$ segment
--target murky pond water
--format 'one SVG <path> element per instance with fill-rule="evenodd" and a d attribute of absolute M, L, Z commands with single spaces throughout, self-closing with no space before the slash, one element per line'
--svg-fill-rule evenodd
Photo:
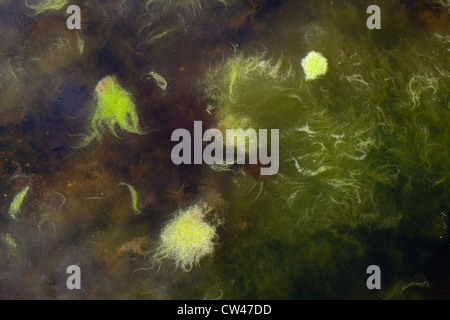
<path fill-rule="evenodd" d="M 450 131 L 450 5 L 449 1 L 417 0 L 375 1 L 381 12 L 381 29 L 367 29 L 368 8 L 374 1 L 204 0 L 16 1 L 0 0 L 0 298 L 5 299 L 411 299 L 450 298 L 450 243 L 448 227 L 450 210 Z M 203 129 L 279 129 L 279 167 L 275 175 L 261 175 L 262 164 L 174 164 L 172 133 L 177 129 L 186 128 L 195 140 L 194 121 L 202 121 Z M 81 290 L 67 289 L 67 267 L 76 264 L 81 270 Z M 66 27 L 68 5 L 81 8 L 81 29 L 70 30 Z M 380 266 L 381 290 L 369 290 L 366 285 L 369 265 Z M 313 50 L 324 59 L 311 66 L 313 73 L 327 65 L 315 79 L 307 76 L 304 59 Z"/>

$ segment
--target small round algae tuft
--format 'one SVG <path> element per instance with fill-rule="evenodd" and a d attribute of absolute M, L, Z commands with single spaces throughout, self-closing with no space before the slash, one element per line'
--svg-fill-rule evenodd
<path fill-rule="evenodd" d="M 320 53 L 315 51 L 311 51 L 302 61 L 301 64 L 305 73 L 305 80 L 314 80 L 326 74 L 328 66 L 328 62 L 326 58 Z"/>
<path fill-rule="evenodd" d="M 194 266 L 199 264 L 200 260 L 204 257 L 212 254 L 214 250 L 214 239 L 216 236 L 216 228 L 204 220 L 207 209 L 201 205 L 194 205 L 181 212 L 165 226 L 160 236 L 161 244 L 157 249 L 153 257 L 155 262 L 159 262 L 163 259 L 168 258 L 174 260 L 177 266 L 186 272 L 190 271 Z"/>

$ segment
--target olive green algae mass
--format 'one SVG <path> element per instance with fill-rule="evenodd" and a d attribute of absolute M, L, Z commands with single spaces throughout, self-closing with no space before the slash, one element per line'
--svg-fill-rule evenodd
<path fill-rule="evenodd" d="M 277 127 L 282 123 L 289 124 L 289 115 L 295 115 L 299 97 L 296 93 L 295 88 L 300 85 L 297 81 L 297 73 L 294 66 L 290 62 L 274 58 L 264 52 L 247 56 L 243 54 L 237 54 L 228 58 L 224 62 L 209 70 L 200 81 L 206 96 L 214 101 L 212 108 L 219 123 L 233 116 L 235 118 L 249 118 L 264 128 Z"/>
<path fill-rule="evenodd" d="M 441 34 L 418 34 L 397 26 L 395 30 L 405 38 L 394 43 L 382 43 L 371 38 L 364 32 L 342 35 L 341 24 L 357 10 L 352 4 L 342 10 L 339 17 L 329 16 L 334 28 L 312 24 L 284 36 L 282 53 L 269 51 L 260 52 L 242 47 L 206 72 L 200 83 L 206 97 L 212 101 L 213 113 L 217 124 L 239 124 L 228 119 L 244 119 L 256 129 L 280 129 L 280 171 L 274 177 L 258 177 L 248 173 L 244 166 L 241 173 L 234 176 L 227 222 L 227 235 L 220 237 L 229 249 L 216 255 L 215 262 L 223 275 L 231 275 L 223 280 L 225 297 L 258 299 L 355 297 L 356 291 L 367 297 L 364 275 L 346 282 L 342 276 L 353 270 L 364 273 L 370 259 L 379 248 L 388 248 L 382 255 L 389 263 L 402 262 L 395 252 L 392 242 L 399 233 L 426 241 L 439 242 L 445 233 L 435 217 L 450 207 L 450 192 L 448 184 L 450 176 L 450 132 L 447 127 L 450 117 L 450 80 L 448 47 Z M 326 76 L 308 81 L 300 61 L 311 51 L 320 52 L 327 60 Z"/>
<path fill-rule="evenodd" d="M 83 145 L 87 145 L 93 140 L 101 141 L 105 131 L 109 131 L 114 137 L 119 137 L 118 131 L 124 133 L 146 134 L 141 129 L 139 125 L 139 118 L 135 103 L 131 94 L 122 87 L 115 76 L 108 76 L 99 81 L 95 89 L 95 110 L 89 121 L 89 132 L 87 136 L 84 140 Z"/>

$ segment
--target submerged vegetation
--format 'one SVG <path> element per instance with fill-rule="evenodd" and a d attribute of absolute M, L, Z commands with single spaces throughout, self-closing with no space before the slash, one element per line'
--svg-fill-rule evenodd
<path fill-rule="evenodd" d="M 237 54 L 228 58 L 224 62 L 209 70 L 201 81 L 204 88 L 205 95 L 213 101 L 214 111 L 217 115 L 218 122 L 227 122 L 233 118 L 237 119 L 242 118 L 255 122 L 256 126 L 262 128 L 276 128 L 289 126 L 293 119 L 286 116 L 296 112 L 298 99 L 293 88 L 301 84 L 296 82 L 296 72 L 293 66 L 289 62 L 285 63 L 280 59 L 270 58 L 266 52 L 246 57 L 242 54 Z"/>
<path fill-rule="evenodd" d="M 378 235 L 389 234 L 406 221 L 418 221 L 428 215 L 436 215 L 444 208 L 449 208 L 448 177 L 449 152 L 436 153 L 438 148 L 450 143 L 450 135 L 442 126 L 442 119 L 450 119 L 448 82 L 449 74 L 445 69 L 449 62 L 448 50 L 435 39 L 424 38 L 418 42 L 399 41 L 394 49 L 380 51 L 380 47 L 394 45 L 368 39 L 366 34 L 348 35 L 344 38 L 336 29 L 336 25 L 330 28 L 310 24 L 293 35 L 288 35 L 283 54 L 256 53 L 252 50 L 242 50 L 207 71 L 201 83 L 206 95 L 212 102 L 218 124 L 229 118 L 247 119 L 258 128 L 280 128 L 280 175 L 263 183 L 248 175 L 235 178 L 236 189 L 232 210 L 241 213 L 234 221 L 234 232 L 239 232 L 242 224 L 263 226 L 283 260 L 270 261 L 262 255 L 252 257 L 250 265 L 263 265 L 263 272 L 247 276 L 252 268 L 234 268 L 233 275 L 239 274 L 261 290 L 257 296 L 243 288 L 239 293 L 232 288 L 228 288 L 242 298 L 279 297 L 261 288 L 272 288 L 283 279 L 285 286 L 300 296 L 308 293 L 295 292 L 296 282 L 300 286 L 319 286 L 320 281 L 304 279 L 302 274 L 315 272 L 314 267 L 336 274 L 335 264 L 351 264 L 362 260 L 373 249 L 360 240 L 365 229 Z M 407 200 L 420 190 L 435 200 L 433 208 L 415 207 Z M 321 261 L 308 264 L 296 261 L 292 256 L 310 257 L 320 253 Z M 351 18 L 355 8 L 349 4 L 340 11 L 339 22 Z M 276 270 L 279 263 L 296 265 L 299 272 L 286 277 L 287 270 Z M 267 250 L 267 243 L 249 245 L 248 250 L 259 252 Z M 438 241 L 446 231 L 445 225 L 442 231 L 434 234 L 425 230 L 423 234 Z M 246 243 L 252 237 L 246 234 L 257 231 L 251 229 L 235 241 Z M 231 267 L 244 264 L 221 257 Z M 302 70 L 294 63 L 308 52 L 301 64 Z M 271 273 L 273 278 L 261 280 L 265 272 Z M 327 294 L 339 296 L 345 294 L 336 290 Z M 298 43 L 297 38 L 303 46 L 301 50 L 291 45 Z M 410 65 L 416 65 L 417 69 L 407 72 Z M 332 252 L 345 248 L 338 256 Z M 440 63 L 435 63 L 435 56 L 441 57 Z M 325 75 L 320 81 L 309 81 Z M 406 56 L 399 52 L 409 52 Z"/>
<path fill-rule="evenodd" d="M 11 5 L 11 10 L 33 10 L 34 15 L 23 20 L 19 14 L 1 15 L 0 84 L 1 117 L 0 130 L 0 187 L 5 201 L 0 203 L 0 298 L 47 298 L 230 299 L 376 299 L 449 298 L 447 266 L 450 262 L 448 220 L 450 204 L 449 174 L 450 114 L 448 5 L 447 1 L 379 1 L 382 12 L 397 12 L 382 21 L 381 30 L 366 29 L 366 4 L 359 1 L 144 0 L 76 1 L 83 9 L 83 30 L 69 31 L 64 27 L 65 9 L 70 1 L 40 0 Z M 250 164 L 174 165 L 171 160 L 171 134 L 175 129 L 192 127 L 192 122 L 202 120 L 203 128 L 244 129 L 225 144 L 241 148 L 237 153 L 249 157 L 249 147 L 234 142 L 249 141 L 245 129 L 280 129 L 279 172 L 272 176 L 260 176 L 262 161 Z M 83 267 L 83 290 L 68 293 L 61 270 L 68 263 Z M 383 291 L 368 292 L 365 269 L 371 264 L 379 265 L 383 273 Z M 73 149 L 73 133 L 85 133 Z M 155 133 L 146 135 L 146 127 L 155 128 Z"/>
<path fill-rule="evenodd" d="M 151 45 L 158 41 L 166 39 L 170 36 L 177 35 L 189 28 L 189 25 L 193 20 L 205 15 L 213 8 L 217 7 L 222 11 L 227 10 L 229 5 L 240 4 L 242 0 L 215 0 L 211 1 L 197 0 L 147 0 L 145 4 L 146 14 L 140 17 L 143 24 L 138 33 L 142 38 L 144 44 Z"/>
<path fill-rule="evenodd" d="M 117 131 L 139 134 L 146 134 L 139 128 L 139 119 L 136 106 L 130 93 L 121 87 L 115 76 L 107 76 L 98 83 L 95 89 L 96 96 L 95 103 L 95 111 L 90 120 L 90 134 L 85 138 L 84 145 L 88 144 L 93 140 L 102 140 L 103 133 L 107 128 L 115 137 L 119 137 Z"/>
<path fill-rule="evenodd" d="M 31 9 L 35 11 L 36 14 L 40 14 L 45 12 L 48 11 L 56 11 L 66 7 L 69 3 L 69 0 L 39 0 L 35 1 L 25 0 L 26 6 Z"/>
<path fill-rule="evenodd" d="M 19 220 L 17 216 L 21 209 L 22 205 L 23 202 L 30 188 L 31 187 L 26 187 L 16 195 L 13 200 L 10 206 L 9 213 L 11 217 L 15 220 Z"/>
<path fill-rule="evenodd" d="M 157 85 L 161 90 L 166 91 L 168 87 L 168 84 L 164 77 L 163 77 L 154 71 L 152 71 L 150 72 L 145 74 L 141 77 L 148 77 L 153 78 Z"/>
<path fill-rule="evenodd" d="M 214 250 L 214 241 L 216 237 L 216 227 L 204 221 L 209 210 L 204 205 L 198 204 L 181 211 L 163 228 L 160 238 L 161 243 L 154 254 L 153 259 L 156 263 L 160 263 L 164 259 L 168 258 L 174 261 L 177 268 L 181 268 L 184 271 L 191 271 L 193 267 L 199 265 L 201 259 L 212 254 Z"/>
<path fill-rule="evenodd" d="M 139 199 L 138 193 L 137 192 L 133 186 L 127 183 L 126 183 L 123 182 L 118 184 L 121 185 L 126 186 L 130 193 L 132 206 L 133 210 L 136 215 L 140 215 L 142 213 L 141 206 Z"/>

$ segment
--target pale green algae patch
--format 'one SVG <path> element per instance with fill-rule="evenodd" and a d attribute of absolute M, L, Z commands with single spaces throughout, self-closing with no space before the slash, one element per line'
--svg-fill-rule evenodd
<path fill-rule="evenodd" d="M 23 239 L 16 235 L 12 233 L 6 233 L 1 237 L 2 243 L 0 247 L 5 250 L 6 255 L 4 256 L 8 259 L 20 264 L 24 262 L 24 253 L 23 251 L 24 243 Z M 0 255 L 3 255 L 3 251 L 2 253 Z"/>
<path fill-rule="evenodd" d="M 365 270 L 365 259 L 380 247 L 393 245 L 384 243 L 400 228 L 407 234 L 438 242 L 443 229 L 436 226 L 433 217 L 450 205 L 450 191 L 448 187 L 450 156 L 448 149 L 450 138 L 446 125 L 450 120 L 449 82 L 449 58 L 444 36 L 415 35 L 415 41 L 398 40 L 397 44 L 376 42 L 364 33 L 343 36 L 339 28 L 345 28 L 346 14 L 353 18 L 355 7 L 348 5 L 347 9 L 340 11 L 339 22 L 333 29 L 311 24 L 302 28 L 295 34 L 288 34 L 282 54 L 241 49 L 207 72 L 201 82 L 206 96 L 213 101 L 213 113 L 218 124 L 230 117 L 248 119 L 258 128 L 280 128 L 280 170 L 277 176 L 264 179 L 243 173 L 234 178 L 235 187 L 231 192 L 231 206 L 226 228 L 236 236 L 222 240 L 236 244 L 216 259 L 224 274 L 232 274 L 233 285 L 225 285 L 230 297 L 246 298 L 343 297 L 348 293 L 365 292 L 364 283 L 342 281 L 341 274 L 347 274 L 349 268 Z M 320 51 L 327 60 L 326 77 L 307 82 L 300 61 L 307 53 L 315 50 Z M 388 259 L 396 259 L 394 251 L 385 253 Z M 411 32 L 397 29 L 399 36 Z"/>
<path fill-rule="evenodd" d="M 40 14 L 47 11 L 56 11 L 61 9 L 65 7 L 69 2 L 69 0 L 46 0 L 30 1 L 26 0 L 25 2 L 27 7 L 35 11 L 36 14 Z"/>
<path fill-rule="evenodd" d="M 206 96 L 214 101 L 212 108 L 219 123 L 232 116 L 236 118 L 247 118 L 255 122 L 263 128 L 268 128 L 279 125 L 283 120 L 289 119 L 288 115 L 292 115 L 300 99 L 293 88 L 299 85 L 296 81 L 296 72 L 294 67 L 289 61 L 285 62 L 279 59 L 275 59 L 265 52 L 252 55 L 237 54 L 228 58 L 222 63 L 211 69 L 206 73 L 201 82 Z"/>
<path fill-rule="evenodd" d="M 198 204 L 184 210 L 180 210 L 177 214 L 163 229 L 160 236 L 160 244 L 153 256 L 154 262 L 161 263 L 163 259 L 170 259 L 174 261 L 177 268 L 181 268 L 184 271 L 190 271 L 195 266 L 199 265 L 201 259 L 214 253 L 214 243 L 216 236 L 216 227 L 205 221 L 208 210 L 204 205 Z"/>
<path fill-rule="evenodd" d="M 99 81 L 95 89 L 96 98 L 95 99 L 95 110 L 89 122 L 89 127 L 90 131 L 88 135 L 84 140 L 83 145 L 87 145 L 93 140 L 101 141 L 105 130 L 107 130 L 116 137 L 119 137 L 118 131 L 125 133 L 146 134 L 141 129 L 139 125 L 139 118 L 135 103 L 131 93 L 125 90 L 119 83 L 115 76 L 108 76 Z"/>

